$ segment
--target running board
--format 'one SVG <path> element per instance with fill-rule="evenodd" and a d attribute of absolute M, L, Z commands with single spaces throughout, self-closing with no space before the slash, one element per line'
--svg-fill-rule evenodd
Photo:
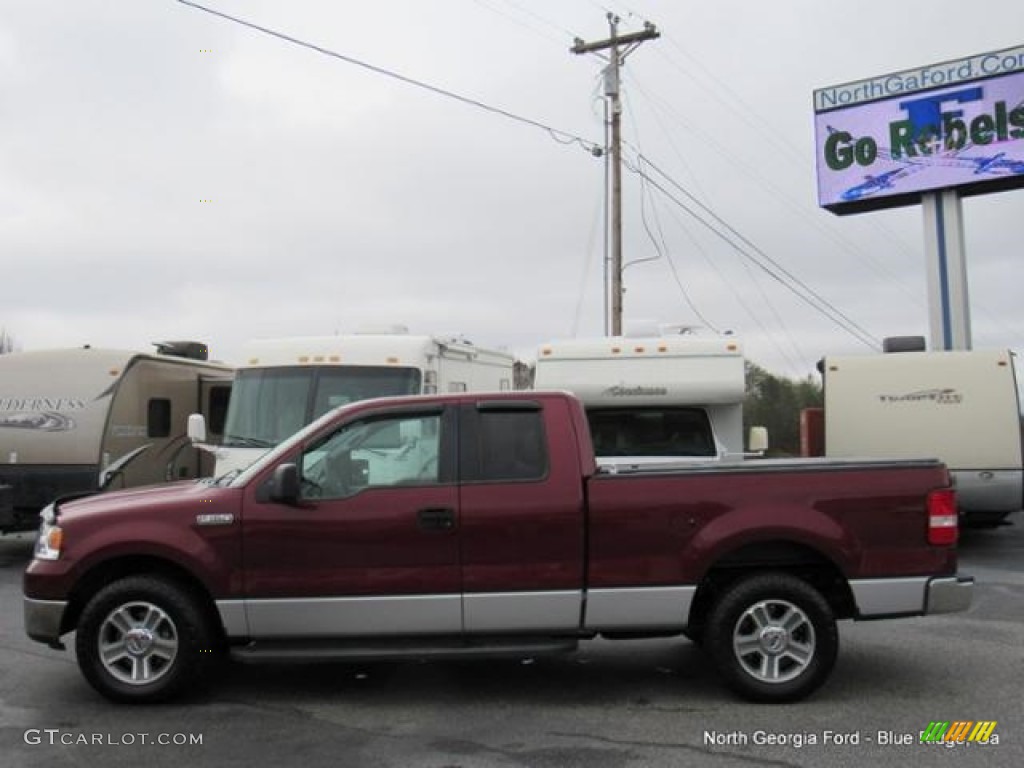
<path fill-rule="evenodd" d="M 424 637 L 414 640 L 370 644 L 363 642 L 345 640 L 333 641 L 255 641 L 245 645 L 232 648 L 229 653 L 234 660 L 244 662 L 304 662 L 344 660 L 349 661 L 369 661 L 401 659 L 456 659 L 460 658 L 540 655 L 571 652 L 577 649 L 578 643 L 575 638 L 509 639 L 481 640 L 469 642 L 458 639 L 433 641 Z"/>

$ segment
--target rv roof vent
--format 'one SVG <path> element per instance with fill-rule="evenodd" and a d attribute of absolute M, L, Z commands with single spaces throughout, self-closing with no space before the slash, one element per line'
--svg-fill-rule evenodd
<path fill-rule="evenodd" d="M 702 326 L 691 325 L 678 323 L 672 324 L 663 324 L 659 326 L 659 336 L 693 335 L 697 335 L 704 330 Z"/>
<path fill-rule="evenodd" d="M 154 342 L 158 354 L 173 356 L 190 359 L 203 361 L 208 360 L 208 348 L 205 343 L 193 341 L 168 341 L 164 342 Z"/>
<path fill-rule="evenodd" d="M 922 336 L 899 336 L 883 338 L 883 353 L 918 352 L 926 350 L 925 338 Z"/>

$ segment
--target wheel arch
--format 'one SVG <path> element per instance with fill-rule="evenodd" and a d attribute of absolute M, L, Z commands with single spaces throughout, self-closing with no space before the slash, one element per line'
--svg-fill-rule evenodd
<path fill-rule="evenodd" d="M 174 561 L 152 555 L 126 555 L 113 558 L 94 565 L 79 578 L 69 596 L 68 605 L 62 618 L 61 634 L 75 630 L 85 607 L 102 588 L 121 579 L 133 576 L 152 576 L 162 578 L 180 587 L 196 600 L 205 618 L 220 640 L 224 641 L 225 631 L 213 597 L 206 585 L 190 571 Z"/>
<path fill-rule="evenodd" d="M 786 539 L 772 539 L 742 544 L 721 554 L 708 568 L 700 580 L 690 608 L 688 620 L 688 634 L 698 637 L 708 614 L 718 597 L 740 579 L 759 573 L 774 572 L 785 573 L 799 578 L 817 590 L 829 605 L 836 619 L 851 618 L 856 614 L 856 605 L 848 581 L 837 563 L 819 550 L 805 543 Z"/>

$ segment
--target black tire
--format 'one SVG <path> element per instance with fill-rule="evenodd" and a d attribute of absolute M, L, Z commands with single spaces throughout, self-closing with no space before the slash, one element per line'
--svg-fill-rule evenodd
<path fill-rule="evenodd" d="M 705 638 L 705 630 L 702 622 L 701 624 L 691 624 L 684 629 L 682 633 L 690 642 L 699 647 L 703 647 Z"/>
<path fill-rule="evenodd" d="M 79 666 L 87 681 L 103 696 L 118 702 L 145 703 L 163 701 L 181 692 L 196 681 L 218 650 L 210 625 L 198 603 L 177 584 L 159 576 L 141 575 L 118 580 L 101 589 L 85 606 L 77 627 L 76 653 Z"/>
<path fill-rule="evenodd" d="M 704 648 L 708 651 L 728 686 L 741 696 L 752 701 L 774 703 L 791 702 L 806 697 L 825 681 L 833 668 L 838 650 L 838 632 L 831 608 L 819 592 L 803 580 L 783 573 L 765 573 L 743 579 L 733 584 L 712 607 L 704 630 Z"/>

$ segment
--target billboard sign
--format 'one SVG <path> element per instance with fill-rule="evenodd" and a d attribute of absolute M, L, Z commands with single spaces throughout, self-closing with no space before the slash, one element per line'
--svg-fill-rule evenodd
<path fill-rule="evenodd" d="M 818 205 L 840 214 L 919 203 L 921 192 L 957 187 L 964 195 L 1024 187 L 1024 46 L 822 89 L 814 91 Z"/>

